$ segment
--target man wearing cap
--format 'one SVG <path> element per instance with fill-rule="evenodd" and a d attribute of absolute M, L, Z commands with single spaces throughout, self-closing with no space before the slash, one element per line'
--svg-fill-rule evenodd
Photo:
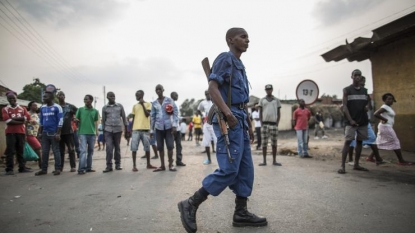
<path fill-rule="evenodd" d="M 267 95 L 260 100 L 258 104 L 258 107 L 260 110 L 259 116 L 261 124 L 261 139 L 262 143 L 263 163 L 260 163 L 259 166 L 263 166 L 267 165 L 266 158 L 268 139 L 269 138 L 271 139 L 271 143 L 273 160 L 273 165 L 278 166 L 282 165 L 276 161 L 277 149 L 278 127 L 280 119 L 280 114 L 281 104 L 279 99 L 272 95 L 273 89 L 273 85 L 269 84 L 264 87 Z"/>
<path fill-rule="evenodd" d="M 345 131 L 345 141 L 344 146 L 342 152 L 342 158 L 341 167 L 338 171 L 339 174 L 345 174 L 345 164 L 350 145 L 354 139 L 356 134 L 356 143 L 355 152 L 356 150 L 354 165 L 353 169 L 360 171 L 369 171 L 366 168 L 359 166 L 359 160 L 361 155 L 362 147 L 362 141 L 368 139 L 368 128 L 367 126 L 369 122 L 367 112 L 366 114 L 366 109 L 368 105 L 371 109 L 370 102 L 370 98 L 368 94 L 367 89 L 361 86 L 362 72 L 357 69 L 352 72 L 351 77 L 353 81 L 352 85 L 349 86 L 343 89 L 343 111 L 346 119 L 345 122 L 346 126 Z"/>
<path fill-rule="evenodd" d="M 24 147 L 25 141 L 25 123 L 30 120 L 30 116 L 26 109 L 22 107 L 17 104 L 17 94 L 12 91 L 8 91 L 6 94 L 9 105 L 8 105 L 2 109 L 2 117 L 6 124 L 6 130 L 5 128 L 6 138 L 6 149 L 5 153 L 6 157 L 6 171 L 5 175 L 14 175 L 13 166 L 14 168 L 14 154 L 16 154 L 17 161 L 19 164 L 19 173 L 29 172 L 32 170 L 25 168 L 25 162 L 23 156 Z"/>
<path fill-rule="evenodd" d="M 48 174 L 47 173 L 49 158 L 49 154 L 51 147 L 53 152 L 55 163 L 55 170 L 53 171 L 53 175 L 59 175 L 61 172 L 61 160 L 59 144 L 63 122 L 63 112 L 61 106 L 55 103 L 54 104 L 54 100 L 56 89 L 54 85 L 50 84 L 46 86 L 45 91 L 43 95 L 43 100 L 44 104 L 40 109 L 39 119 L 40 123 L 40 127 L 38 133 L 38 137 L 41 138 L 42 152 L 42 169 L 34 174 L 37 176 Z"/>

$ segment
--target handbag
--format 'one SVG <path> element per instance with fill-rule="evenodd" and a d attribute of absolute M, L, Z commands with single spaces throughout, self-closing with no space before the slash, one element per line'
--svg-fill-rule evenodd
<path fill-rule="evenodd" d="M 38 155 L 36 153 L 30 146 L 26 141 L 24 147 L 23 157 L 25 161 L 34 161 L 39 159 Z"/>
<path fill-rule="evenodd" d="M 324 124 L 321 120 L 319 123 L 319 127 L 322 129 L 324 129 Z"/>

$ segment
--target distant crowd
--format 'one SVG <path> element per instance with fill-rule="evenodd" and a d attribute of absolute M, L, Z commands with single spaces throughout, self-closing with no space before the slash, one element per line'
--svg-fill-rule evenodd
<path fill-rule="evenodd" d="M 164 96 L 164 87 L 158 84 L 155 89 L 158 97 L 154 102 L 145 102 L 144 91 L 138 90 L 135 94 L 137 102 L 133 107 L 131 113 L 127 115 L 123 105 L 115 101 L 115 93 L 107 92 L 108 103 L 102 108 L 101 115 L 92 105 L 94 98 L 90 95 L 85 95 L 84 100 L 85 106 L 79 108 L 66 102 L 64 91 L 56 92 L 55 85 L 47 85 L 43 97 L 43 105 L 39 107 L 34 101 L 30 102 L 27 109 L 18 105 L 16 92 L 11 91 L 7 92 L 8 106 L 2 109 L 2 116 L 7 125 L 6 130 L 6 175 L 14 175 L 14 154 L 16 156 L 20 173 L 33 172 L 26 164 L 24 153 L 30 153 L 29 146 L 37 158 L 39 169 L 34 175 L 38 176 L 48 174 L 49 154 L 51 150 L 54 157 L 54 168 L 53 175 L 58 175 L 63 171 L 65 162 L 65 151 L 69 154 L 70 172 L 76 172 L 80 175 L 95 171 L 92 165 L 95 144 L 98 143 L 98 150 L 106 150 L 106 167 L 104 173 L 122 169 L 120 145 L 123 134 L 132 152 L 133 171 L 138 172 L 136 159 L 140 141 L 145 153 L 141 158 L 146 159 L 146 168 L 156 172 L 168 170 L 173 172 L 177 170 L 175 166 L 184 166 L 181 143 L 187 135 L 187 141 L 192 141 L 194 133 L 196 146 L 200 146 L 201 140 L 207 157 L 203 164 L 211 164 L 211 147 L 214 154 L 217 135 L 207 121 L 208 114 L 213 104 L 209 92 L 205 90 L 205 99 L 198 106 L 197 110 L 188 125 L 185 118 L 180 117 L 176 102 L 179 95 L 173 91 L 169 97 Z M 367 116 L 367 111 L 371 108 L 369 96 L 365 87 L 365 78 L 358 69 L 352 72 L 353 84 L 343 89 L 343 111 L 346 119 L 345 142 L 342 152 L 342 162 L 338 174 L 344 174 L 347 157 L 354 170 L 369 171 L 358 164 L 363 144 L 372 148 L 372 154 L 365 159 L 379 165 L 385 163 L 379 154 L 379 149 L 395 151 L 400 165 L 413 165 L 403 159 L 398 138 L 393 129 L 395 113 L 391 107 L 396 100 L 391 93 L 386 93 L 382 98 L 384 103 L 373 115 L 381 121 L 378 126 L 378 135 L 376 136 Z M 266 95 L 253 108 L 250 116 L 254 123 L 257 144 L 256 150 L 262 149 L 263 161 L 259 166 L 267 165 L 266 157 L 268 141 L 271 142 L 273 165 L 282 166 L 276 159 L 277 151 L 278 129 L 281 105 L 280 100 L 273 95 L 273 86 L 269 83 L 265 88 Z M 309 134 L 308 122 L 312 116 L 304 101 L 300 99 L 299 106 L 293 113 L 293 126 L 296 131 L 298 144 L 297 151 L 300 158 L 313 158 L 308 152 Z M 324 128 L 324 119 L 319 111 L 314 116 L 315 124 L 314 139 L 319 139 L 319 131 L 322 139 L 327 139 Z M 156 167 L 151 164 L 151 159 L 160 159 L 160 166 Z M 165 163 L 164 146 L 167 146 L 167 167 Z M 155 155 L 150 158 L 150 147 Z M 175 163 L 173 157 L 173 148 L 176 152 Z M 58 103 L 53 102 L 56 95 Z M 78 169 L 76 162 L 78 157 Z"/>

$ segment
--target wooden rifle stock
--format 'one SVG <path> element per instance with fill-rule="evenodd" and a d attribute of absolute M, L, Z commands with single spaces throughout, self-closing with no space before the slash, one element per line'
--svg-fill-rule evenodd
<path fill-rule="evenodd" d="M 222 112 L 220 110 L 216 105 L 213 105 L 210 110 L 208 114 L 208 118 L 207 123 L 212 124 L 213 117 L 215 114 L 217 119 L 221 130 L 221 134 L 224 136 L 229 162 L 232 163 L 234 159 L 231 155 L 230 152 L 230 142 L 228 134 L 229 127 Z M 208 59 L 207 57 L 202 60 L 202 66 L 208 81 L 211 71 L 210 64 Z"/>

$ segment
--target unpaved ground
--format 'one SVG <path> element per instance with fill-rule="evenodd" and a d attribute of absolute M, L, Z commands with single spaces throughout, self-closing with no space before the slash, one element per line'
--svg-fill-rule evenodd
<path fill-rule="evenodd" d="M 312 159 L 324 161 L 329 160 L 336 160 L 340 161 L 341 157 L 341 151 L 343 147 L 344 143 L 344 134 L 342 128 L 332 128 L 330 129 L 326 129 L 326 134 L 328 137 L 328 139 L 314 139 L 314 130 L 310 130 L 309 148 L 309 152 L 314 158 Z M 296 156 L 297 150 L 297 141 L 295 131 L 280 131 L 278 138 L 278 154 L 287 156 Z M 394 163 L 398 162 L 393 151 L 380 151 L 380 156 L 387 162 Z M 411 161 L 415 161 L 415 153 L 403 151 L 403 155 L 406 160 Z M 362 161 L 372 152 L 370 148 L 363 148 L 362 153 Z M 253 146 L 254 154 L 261 155 L 262 153 L 261 151 L 257 150 Z M 267 154 L 270 154 L 270 147 L 269 145 Z M 319 135 L 321 137 L 321 131 Z"/>

